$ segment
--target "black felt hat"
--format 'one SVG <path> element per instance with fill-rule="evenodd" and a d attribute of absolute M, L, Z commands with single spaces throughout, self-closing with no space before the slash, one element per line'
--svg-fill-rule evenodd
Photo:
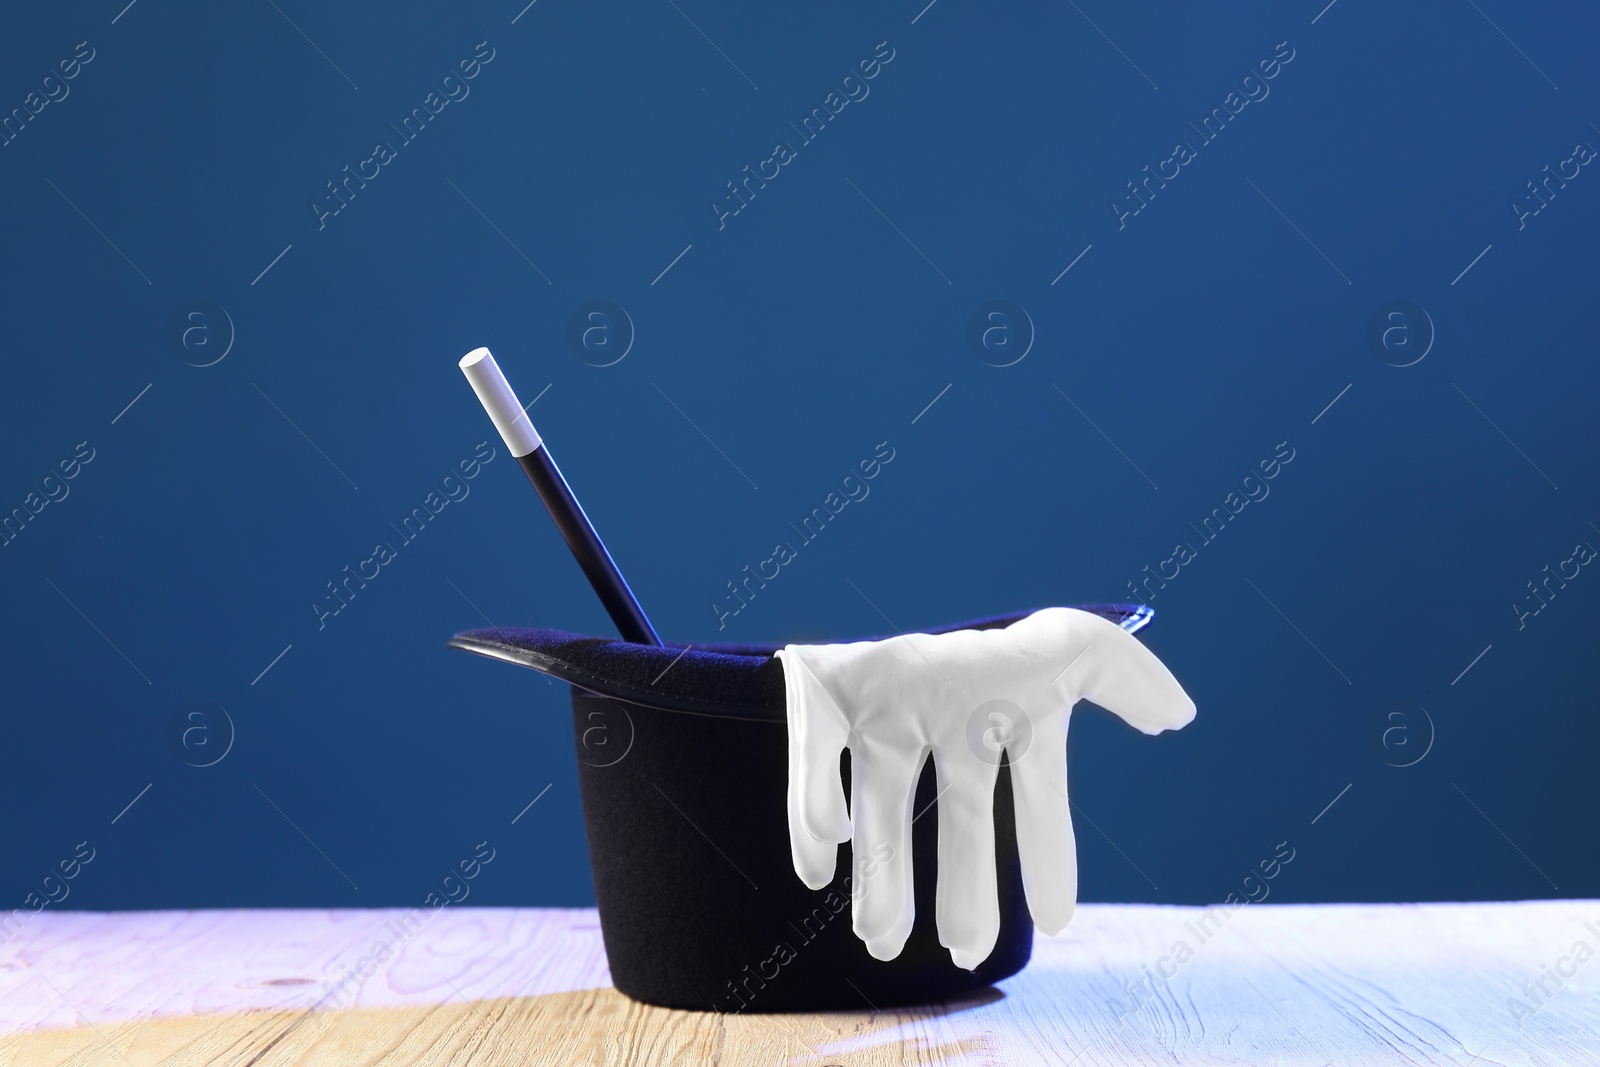
<path fill-rule="evenodd" d="M 1001 768 L 994 805 L 1001 925 L 994 952 L 974 971 L 958 968 L 938 940 L 934 917 L 938 817 L 933 766 L 925 764 L 917 789 L 912 840 L 916 923 L 901 955 L 892 961 L 876 961 L 851 931 L 849 872 L 853 870 L 849 844 L 842 845 L 835 881 L 820 891 L 807 889 L 791 866 L 786 809 L 787 735 L 783 668 L 769 645 L 644 645 L 547 629 L 505 628 L 462 632 L 449 646 L 533 668 L 571 684 L 580 789 L 603 938 L 615 987 L 639 1001 L 675 1008 L 724 1011 L 852 1010 L 941 1001 L 977 990 L 1020 971 L 1031 955 L 1033 927 L 1023 895 L 1008 770 Z M 1081 605 L 1132 632 L 1149 622 L 1152 610 L 1137 604 Z M 969 621 L 927 632 L 1004 627 L 1024 614 Z"/>

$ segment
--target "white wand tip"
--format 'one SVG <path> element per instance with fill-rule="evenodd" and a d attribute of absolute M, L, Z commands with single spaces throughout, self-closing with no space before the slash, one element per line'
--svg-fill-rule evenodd
<path fill-rule="evenodd" d="M 487 347 L 478 347 L 460 359 L 459 365 L 513 456 L 519 458 L 530 454 L 541 446 L 541 439 Z"/>

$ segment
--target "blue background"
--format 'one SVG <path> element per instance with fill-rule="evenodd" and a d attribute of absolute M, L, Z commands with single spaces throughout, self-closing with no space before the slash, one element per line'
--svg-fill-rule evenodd
<path fill-rule="evenodd" d="M 1128 584 L 1189 540 L 1199 552 L 1157 595 L 1147 640 L 1199 704 L 1194 725 L 1153 740 L 1092 709 L 1077 714 L 1070 757 L 1084 900 L 1219 901 L 1284 840 L 1296 856 L 1271 884 L 1273 901 L 1481 899 L 1597 896 L 1595 577 L 1586 568 L 1518 627 L 1527 584 L 1600 537 L 1594 438 L 1597 177 L 1586 167 L 1520 228 L 1511 202 L 1582 142 L 1600 146 L 1593 13 L 1581 5 L 1303 3 L 1168 7 L 831 3 L 776 10 L 708 3 L 243 4 L 120 0 L 9 20 L 0 51 L 0 108 L 10 111 L 85 39 L 95 58 L 0 151 L 6 217 L 0 509 L 17 508 L 82 441 L 95 456 L 0 552 L 4 745 L 0 745 L 0 907 L 16 908 L 81 840 L 96 850 L 62 907 L 414 906 L 485 839 L 497 859 L 472 885 L 475 904 L 591 904 L 566 691 L 533 673 L 445 649 L 450 633 L 492 622 L 614 632 L 455 365 L 462 353 L 487 344 L 527 401 L 537 424 L 664 637 L 692 642 L 842 639 L 1057 603 L 1129 599 Z M 870 490 L 720 632 L 712 602 L 883 440 L 896 450 Z M 313 604 L 486 439 L 497 458 L 322 629 Z M 719 221 L 710 205 L 885 40 L 895 57 L 740 213 Z M 311 205 L 482 42 L 495 57 L 342 211 L 319 222 Z M 568 344 L 568 318 L 596 297 L 624 308 L 636 337 L 615 365 Z M 1191 529 L 1283 441 L 1295 457 L 1210 545 Z M 1191 130 L 1282 42 L 1294 57 L 1210 145 Z M 1185 139 L 1198 156 L 1120 229 L 1112 203 Z M 1015 365 L 967 342 L 975 308 L 1011 301 L 1010 339 L 1033 342 Z M 1390 349 L 1368 339 L 1373 313 L 1399 299 L 1414 309 Z M 168 335 L 197 300 L 213 302 L 187 346 Z"/>

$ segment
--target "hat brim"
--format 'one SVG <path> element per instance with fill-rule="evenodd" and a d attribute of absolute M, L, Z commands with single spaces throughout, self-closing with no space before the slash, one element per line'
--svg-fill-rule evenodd
<path fill-rule="evenodd" d="M 785 691 L 781 663 L 772 656 L 782 645 L 669 643 L 659 647 L 545 628 L 493 628 L 464 631 L 449 639 L 448 646 L 533 669 L 597 694 L 668 711 L 761 721 L 785 721 Z M 1147 605 L 1119 604 L 1075 605 L 1109 620 L 1131 633 L 1150 623 L 1154 613 Z M 1004 627 L 1032 613 L 1020 612 L 923 630 L 928 633 Z"/>

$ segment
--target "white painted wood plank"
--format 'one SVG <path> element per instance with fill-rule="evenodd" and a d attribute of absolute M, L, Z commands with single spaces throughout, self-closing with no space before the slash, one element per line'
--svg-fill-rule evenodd
<path fill-rule="evenodd" d="M 723 1017 L 643 1007 L 611 990 L 593 910 L 446 908 L 406 924 L 400 911 L 226 911 L 41 914 L 0 951 L 0 1065 L 104 1063 L 415 1064 L 885 1063 L 892 1064 L 1351 1064 L 1555 1065 L 1600 1063 L 1600 901 L 1451 905 L 1247 906 L 1230 915 L 1190 908 L 1084 905 L 1061 937 L 1038 940 L 1034 961 L 1020 976 L 960 1003 L 900 1011 Z M 339 987 L 367 956 L 371 973 Z"/>

